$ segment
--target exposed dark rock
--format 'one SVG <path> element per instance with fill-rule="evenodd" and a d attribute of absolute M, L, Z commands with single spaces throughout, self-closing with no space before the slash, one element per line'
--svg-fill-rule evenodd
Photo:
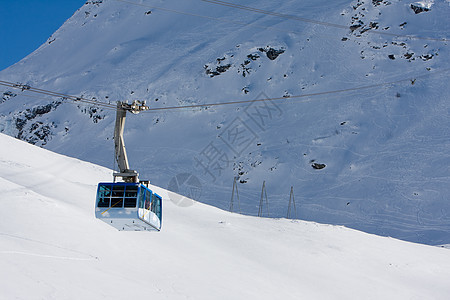
<path fill-rule="evenodd" d="M 325 168 L 326 166 L 325 164 L 315 163 L 316 162 L 312 163 L 311 167 L 312 165 L 312 169 L 313 168 L 317 170 L 319 170 Z"/>
<path fill-rule="evenodd" d="M 42 146 L 46 145 L 51 138 L 52 134 L 52 129 L 57 128 L 56 123 L 52 122 L 48 124 L 44 124 L 43 122 L 37 121 L 31 125 L 27 135 L 26 131 L 20 130 L 16 137 L 29 143 L 34 145 L 38 144 Z M 16 127 L 22 127 L 26 124 L 26 120 L 16 119 Z"/>
<path fill-rule="evenodd" d="M 420 6 L 416 4 L 411 4 L 411 9 L 416 13 L 414 14 L 418 14 L 424 12 L 430 11 L 430 9 L 425 7 Z"/>
<path fill-rule="evenodd" d="M 219 75 L 222 73 L 226 72 L 232 65 L 230 64 L 226 64 L 228 65 L 221 65 L 214 67 L 216 68 L 210 69 L 208 65 L 205 65 L 205 70 L 206 74 L 210 76 L 211 78 Z"/>
<path fill-rule="evenodd" d="M 28 119 L 31 119 L 41 115 L 45 114 L 49 112 L 54 108 L 58 107 L 61 103 L 59 102 L 55 103 L 51 103 L 43 106 L 39 106 L 32 109 L 31 112 L 30 117 L 27 116 Z"/>
<path fill-rule="evenodd" d="M 379 22 L 370 22 L 368 26 L 366 26 L 362 29 L 361 29 L 360 33 L 364 33 L 365 32 L 373 29 L 377 29 L 379 28 L 378 23 Z"/>
<path fill-rule="evenodd" d="M 354 24 L 356 25 L 352 25 L 349 27 L 352 32 L 354 32 L 354 31 L 362 26 L 361 24 Z"/>
<path fill-rule="evenodd" d="M 88 114 L 91 119 L 92 119 L 93 123 L 97 123 L 101 120 L 104 119 L 105 115 L 102 115 L 102 110 L 97 107 L 87 107 L 79 106 L 80 109 L 83 113 Z M 95 98 L 94 96 L 93 100 Z"/>
<path fill-rule="evenodd" d="M 204 65 L 205 72 L 210 78 L 220 75 L 225 72 L 231 69 L 235 70 L 244 77 L 246 77 L 254 71 L 256 71 L 258 67 L 261 67 L 262 62 L 257 63 L 261 58 L 260 53 L 254 52 L 246 55 L 246 59 L 240 62 L 234 59 L 234 54 L 227 54 L 222 57 L 217 58 L 215 62 Z M 282 48 L 278 49 L 268 46 L 264 48 L 257 48 L 261 52 L 266 53 L 266 55 L 270 60 L 274 60 L 280 55 L 286 51 Z M 244 88 L 243 91 L 245 93 L 249 93 L 248 89 Z"/>
<path fill-rule="evenodd" d="M 84 4 L 88 5 L 91 4 L 99 6 L 99 5 L 103 3 L 103 0 L 95 0 L 93 1 L 88 1 Z"/>
<path fill-rule="evenodd" d="M 360 6 L 364 4 L 364 3 L 359 1 L 354 5 L 352 6 L 355 11 L 359 6 Z"/>
<path fill-rule="evenodd" d="M 32 125 L 30 128 L 29 132 L 31 133 L 37 129 L 38 128 L 40 128 L 38 127 L 44 123 L 41 122 L 37 122 L 33 124 Z"/>
<path fill-rule="evenodd" d="M 415 53 L 408 53 L 408 52 L 404 54 L 404 57 L 407 59 L 411 59 L 414 54 Z"/>
<path fill-rule="evenodd" d="M 383 0 L 372 0 L 372 4 L 375 6 L 378 6 L 382 4 L 386 5 L 390 5 L 391 3 L 389 1 Z"/>
<path fill-rule="evenodd" d="M 21 131 L 22 131 L 27 122 L 27 120 L 25 119 L 20 118 L 16 118 L 15 123 L 16 128 L 19 130 L 19 134 L 20 132 Z"/>
<path fill-rule="evenodd" d="M 28 143 L 35 144 L 40 143 L 42 146 L 47 144 L 47 143 L 51 138 L 52 132 L 52 128 L 56 128 L 56 126 L 53 122 L 47 125 L 43 125 L 41 121 L 37 123 L 32 125 L 34 126 L 35 124 L 33 135 L 25 139 Z"/>
<path fill-rule="evenodd" d="M 223 73 L 227 71 L 231 66 L 231 64 L 228 64 L 224 66 L 220 66 L 216 67 L 216 71 L 220 73 Z"/>
<path fill-rule="evenodd" d="M 372 4 L 375 6 L 376 6 L 380 5 L 383 1 L 384 0 L 372 0 Z"/>
<path fill-rule="evenodd" d="M 27 127 L 29 122 L 56 109 L 63 101 L 55 101 L 46 105 L 37 106 L 31 109 L 27 109 L 15 114 L 13 118 L 15 126 L 18 132 L 16 137 L 20 139 L 28 142 L 32 144 L 40 144 L 41 146 L 46 144 L 48 140 L 50 140 L 52 133 L 52 129 L 57 127 L 55 123 L 53 122 L 45 124 L 41 121 L 36 121 Z"/>
<path fill-rule="evenodd" d="M 395 56 L 393 54 L 389 54 L 391 55 L 388 55 L 388 58 L 392 60 L 395 60 Z"/>
<path fill-rule="evenodd" d="M 8 100 L 17 96 L 18 95 L 14 93 L 9 91 L 5 91 L 7 92 L 3 92 L 2 97 L 0 100 L 0 104 L 1 103 L 8 101 Z"/>
<path fill-rule="evenodd" d="M 285 50 L 280 49 L 278 50 L 271 48 L 266 52 L 268 58 L 271 60 L 275 60 L 279 55 L 285 52 Z"/>
<path fill-rule="evenodd" d="M 265 52 L 267 56 L 270 60 L 274 60 L 281 54 L 285 52 L 285 50 L 283 49 L 275 49 L 271 47 L 268 48 L 268 50 L 266 46 L 266 48 L 259 48 L 258 50 L 262 52 Z"/>
<path fill-rule="evenodd" d="M 246 56 L 248 57 L 248 58 L 254 61 L 258 59 L 259 58 L 261 57 L 257 54 L 250 54 Z"/>
<path fill-rule="evenodd" d="M 420 56 L 420 57 L 423 61 L 427 61 L 433 58 L 434 55 L 432 54 L 428 54 L 424 55 Z"/>
<path fill-rule="evenodd" d="M 247 61 L 243 61 L 245 62 L 239 66 L 242 67 L 239 69 L 242 69 L 242 73 L 243 77 L 246 77 L 246 75 L 250 74 L 251 67 L 250 69 L 250 67 L 246 67 L 249 63 L 250 65 L 250 61 L 246 60 Z M 239 70 L 238 72 L 240 72 Z"/>

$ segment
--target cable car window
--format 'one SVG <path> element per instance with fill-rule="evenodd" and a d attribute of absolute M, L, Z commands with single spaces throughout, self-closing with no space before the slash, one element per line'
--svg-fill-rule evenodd
<path fill-rule="evenodd" d="M 124 199 L 124 194 L 125 186 L 123 185 L 114 185 L 112 189 L 111 207 L 114 208 L 122 208 L 123 206 Z"/>
<path fill-rule="evenodd" d="M 129 208 L 135 208 L 136 206 L 136 198 L 125 198 L 124 201 L 124 207 Z"/>
<path fill-rule="evenodd" d="M 125 190 L 124 207 L 129 208 L 135 208 L 136 206 L 137 194 L 138 186 L 134 185 L 128 185 Z"/>
<path fill-rule="evenodd" d="M 155 203 L 156 201 L 155 206 L 155 213 L 161 221 L 162 217 L 162 213 L 161 215 L 162 209 L 162 199 L 158 196 L 156 196 Z"/>
<path fill-rule="evenodd" d="M 145 190 L 142 186 L 139 190 L 139 208 L 143 208 L 144 207 L 145 191 Z"/>
<path fill-rule="evenodd" d="M 146 190 L 145 205 L 145 209 L 149 210 L 150 209 L 151 195 L 152 195 L 150 191 Z"/>
<path fill-rule="evenodd" d="M 123 198 L 111 198 L 111 207 L 114 208 L 122 208 L 123 206 Z"/>
<path fill-rule="evenodd" d="M 114 187 L 113 185 L 112 196 L 113 197 L 118 197 L 123 198 L 124 194 L 124 190 L 125 186 L 121 185 L 115 185 Z"/>
<path fill-rule="evenodd" d="M 98 207 L 109 207 L 110 203 L 111 187 L 110 185 L 100 185 L 99 187 L 98 196 L 99 200 L 98 201 Z"/>
<path fill-rule="evenodd" d="M 111 194 L 111 186 L 109 185 L 100 185 L 99 190 L 99 197 L 102 198 L 109 198 Z"/>
<path fill-rule="evenodd" d="M 156 207 L 157 203 L 156 198 L 156 194 L 153 194 L 152 196 L 151 211 L 155 213 L 156 213 Z"/>
<path fill-rule="evenodd" d="M 98 207 L 109 207 L 110 203 L 110 199 L 108 198 L 99 198 L 98 205 Z"/>
<path fill-rule="evenodd" d="M 136 199 L 137 195 L 138 186 L 130 185 L 132 186 L 126 186 L 125 195 L 125 197 L 135 197 Z"/>

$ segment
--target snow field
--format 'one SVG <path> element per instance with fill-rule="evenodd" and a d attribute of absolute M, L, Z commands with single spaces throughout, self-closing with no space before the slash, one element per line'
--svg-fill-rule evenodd
<path fill-rule="evenodd" d="M 121 232 L 94 218 L 96 183 L 111 179 L 111 170 L 47 151 L 1 134 L 0 139 L 0 190 L 2 208 L 0 215 L 0 299 L 125 299 L 145 297 L 156 299 L 347 299 L 351 298 L 376 299 L 445 299 L 450 292 L 448 281 L 450 274 L 450 253 L 447 249 L 411 243 L 364 233 L 343 227 L 300 221 L 251 217 L 227 212 L 197 202 L 187 207 L 176 206 L 178 195 L 153 186 L 164 198 L 163 211 L 163 228 L 161 232 Z"/>

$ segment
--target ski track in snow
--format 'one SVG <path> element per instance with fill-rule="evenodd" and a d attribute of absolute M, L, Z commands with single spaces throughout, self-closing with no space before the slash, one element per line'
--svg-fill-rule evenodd
<path fill-rule="evenodd" d="M 34 243 L 43 245 L 60 250 L 63 250 L 63 252 L 73 253 L 86 257 L 78 257 L 60 256 L 45 254 L 36 253 L 19 251 L 1 249 L 0 254 L 12 254 L 27 255 L 40 257 L 47 258 L 64 259 L 71 260 L 78 260 L 82 261 L 87 260 L 98 260 L 98 257 L 93 256 L 82 252 L 52 244 L 45 242 L 40 241 L 31 239 L 26 237 L 13 235 L 12 234 L 0 233 L 0 236 L 26 241 L 32 244 Z M 34 247 L 32 246 L 26 247 L 31 249 Z"/>
<path fill-rule="evenodd" d="M 67 257 L 59 256 L 40 254 L 36 253 L 32 253 L 17 251 L 10 251 L 0 250 L 0 254 L 5 254 L 24 255 L 33 256 L 38 257 L 55 259 L 72 260 L 84 261 L 89 260 L 96 260 L 93 258 L 87 258 Z"/>

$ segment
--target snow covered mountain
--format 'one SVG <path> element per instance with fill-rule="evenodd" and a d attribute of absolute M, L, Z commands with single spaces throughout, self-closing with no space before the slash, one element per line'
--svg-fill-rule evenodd
<path fill-rule="evenodd" d="M 369 232 L 421 243 L 438 244 L 450 243 L 450 135 L 449 68 L 450 6 L 447 0 L 412 2 L 401 0 L 313 1 L 288 0 L 280 2 L 248 0 L 239 8 L 221 5 L 216 1 L 104 0 L 87 2 L 46 43 L 22 61 L 0 73 L 1 80 L 112 103 L 119 100 L 146 100 L 152 108 L 272 98 L 281 100 L 181 110 L 155 111 L 127 118 L 125 137 L 131 165 L 154 184 L 224 209 L 229 209 L 234 177 L 238 177 L 240 208 L 235 195 L 233 208 L 247 214 L 274 217 L 286 216 L 291 185 L 294 191 L 297 218 L 331 224 L 339 224 Z M 0 105 L 0 131 L 54 151 L 112 168 L 114 111 L 14 89 L 2 87 L 0 91 L 3 95 Z M 268 197 L 260 208 L 261 190 L 264 180 Z"/>
<path fill-rule="evenodd" d="M 186 207 L 179 206 L 176 194 L 154 187 L 164 198 L 164 223 L 162 232 L 120 232 L 94 217 L 96 182 L 110 179 L 111 170 L 75 159 L 56 154 L 7 136 L 0 134 L 0 189 L 2 208 L 0 214 L 0 299 L 136 299 L 144 296 L 154 299 L 355 299 L 446 299 L 449 293 L 450 259 L 449 249 L 411 243 L 368 234 L 339 226 L 323 225 L 311 222 L 253 217 L 231 213 L 199 203 Z"/>

